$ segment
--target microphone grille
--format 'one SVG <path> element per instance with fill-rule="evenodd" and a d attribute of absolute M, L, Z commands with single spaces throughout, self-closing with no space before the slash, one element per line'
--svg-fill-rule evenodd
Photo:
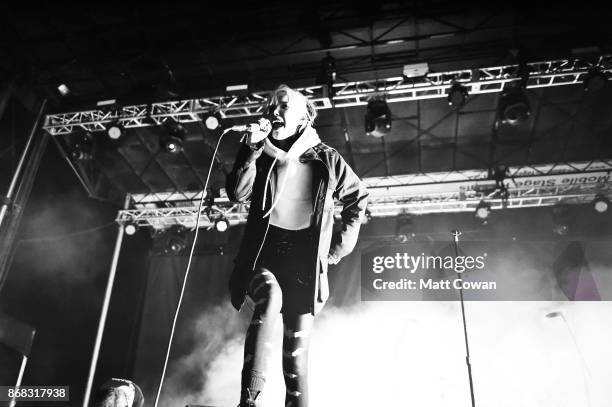
<path fill-rule="evenodd" d="M 270 120 L 266 118 L 262 117 L 259 121 L 259 126 L 261 131 L 266 132 L 270 132 L 272 129 L 272 124 Z"/>

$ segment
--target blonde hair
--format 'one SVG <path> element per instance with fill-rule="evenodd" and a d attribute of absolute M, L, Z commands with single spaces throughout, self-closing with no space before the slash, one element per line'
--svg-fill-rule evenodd
<path fill-rule="evenodd" d="M 268 107 L 278 104 L 278 93 L 282 91 L 288 94 L 290 100 L 298 100 L 304 104 L 306 109 L 306 114 L 305 118 L 308 124 L 308 125 L 312 125 L 317 116 L 317 111 L 312 101 L 300 92 L 291 88 L 287 85 L 281 83 L 273 93 L 268 103 Z"/>

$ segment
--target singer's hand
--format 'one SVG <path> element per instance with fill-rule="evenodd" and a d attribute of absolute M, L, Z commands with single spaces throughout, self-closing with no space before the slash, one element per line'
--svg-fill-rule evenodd
<path fill-rule="evenodd" d="M 327 260 L 329 265 L 335 265 L 339 263 L 340 262 L 340 258 L 331 253 L 328 254 L 328 258 Z"/>
<path fill-rule="evenodd" d="M 252 147 L 258 143 L 266 138 L 270 133 L 272 129 L 271 123 L 268 119 L 260 118 L 257 124 L 252 124 L 248 126 L 247 135 L 247 143 Z"/>

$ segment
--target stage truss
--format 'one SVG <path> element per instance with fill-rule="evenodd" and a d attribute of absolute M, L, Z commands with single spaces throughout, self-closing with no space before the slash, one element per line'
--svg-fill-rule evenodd
<path fill-rule="evenodd" d="M 388 217 L 403 214 L 419 214 L 475 211 L 481 201 L 488 203 L 492 210 L 548 206 L 559 204 L 574 204 L 589 203 L 598 195 L 612 198 L 612 184 L 610 178 L 612 159 L 580 162 L 518 167 L 507 167 L 505 177 L 501 183 L 492 179 L 490 172 L 485 170 L 475 170 L 365 178 L 370 194 L 368 208 L 371 217 Z M 118 212 L 117 222 L 121 224 L 132 224 L 142 227 L 150 227 L 157 230 L 179 225 L 194 229 L 202 191 L 197 192 L 141 194 L 131 195 L 129 208 Z M 224 217 L 232 225 L 245 223 L 248 215 L 248 204 L 231 203 L 222 190 L 221 196 L 207 201 L 201 212 L 200 227 L 211 228 L 216 220 Z M 507 199 L 502 197 L 503 189 L 507 191 Z M 341 209 L 339 205 L 335 210 L 338 217 Z"/>
<path fill-rule="evenodd" d="M 612 159 L 584 162 L 548 164 L 519 167 L 509 167 L 501 184 L 494 181 L 490 170 L 472 170 L 365 178 L 370 194 L 368 209 L 372 217 L 396 216 L 403 213 L 419 214 L 474 211 L 481 201 L 486 201 L 492 209 L 548 206 L 564 203 L 578 204 L 592 201 L 596 195 L 612 196 L 610 177 Z M 435 73 L 419 78 L 396 77 L 334 84 L 331 94 L 327 86 L 321 85 L 298 89 L 313 101 L 318 109 L 365 105 L 372 96 L 383 94 L 390 103 L 447 97 L 449 88 L 455 83 L 460 83 L 472 94 L 501 92 L 509 82 L 524 81 L 527 89 L 581 84 L 588 73 L 595 69 L 612 77 L 612 55 L 602 55 L 592 60 L 573 58 L 528 63 L 524 66 L 508 65 Z M 198 122 L 207 114 L 217 112 L 224 118 L 248 117 L 261 115 L 271 94 L 271 90 L 240 96 L 231 95 L 126 106 L 111 105 L 97 110 L 47 115 L 43 128 L 55 137 L 78 131 L 104 131 L 110 123 L 118 123 L 127 128 L 158 126 L 169 118 L 181 122 Z M 202 191 L 186 192 L 165 192 L 129 195 L 129 206 L 119 212 L 117 222 L 124 225 L 129 223 L 158 230 L 178 225 L 194 229 Z M 219 197 L 208 199 L 202 209 L 200 227 L 211 228 L 216 220 L 224 217 L 232 225 L 246 223 L 248 204 L 231 203 L 222 189 Z"/>
<path fill-rule="evenodd" d="M 612 75 L 612 55 L 600 55 L 595 61 L 573 58 L 528 63 L 522 68 L 515 64 L 435 73 L 429 73 L 426 77 L 415 78 L 395 77 L 333 84 L 332 93 L 325 84 L 298 89 L 309 97 L 318 109 L 325 109 L 365 105 L 373 95 L 384 94 L 388 103 L 438 98 L 446 97 L 451 86 L 456 82 L 466 87 L 469 94 L 477 94 L 501 92 L 507 83 L 526 80 L 525 85 L 528 89 L 578 84 L 583 82 L 590 70 L 595 69 Z M 261 115 L 269 99 L 271 91 L 251 92 L 245 96 L 231 95 L 125 106 L 114 104 L 95 110 L 47 115 L 43 128 L 53 136 L 69 134 L 78 130 L 83 130 L 92 132 L 105 130 L 109 124 L 117 122 L 126 128 L 146 127 L 159 125 L 169 118 L 179 122 L 194 122 L 201 121 L 203 116 L 212 112 L 218 112 L 223 118 L 235 118 Z"/>

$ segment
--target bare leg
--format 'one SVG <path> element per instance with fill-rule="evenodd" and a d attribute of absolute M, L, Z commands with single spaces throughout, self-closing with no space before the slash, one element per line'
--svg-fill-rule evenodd
<path fill-rule="evenodd" d="M 314 317 L 310 314 L 303 314 L 301 315 L 283 315 L 284 328 L 283 347 L 283 371 L 286 387 L 286 402 L 285 407 L 308 407 L 308 357 L 309 337 L 312 329 Z"/>

